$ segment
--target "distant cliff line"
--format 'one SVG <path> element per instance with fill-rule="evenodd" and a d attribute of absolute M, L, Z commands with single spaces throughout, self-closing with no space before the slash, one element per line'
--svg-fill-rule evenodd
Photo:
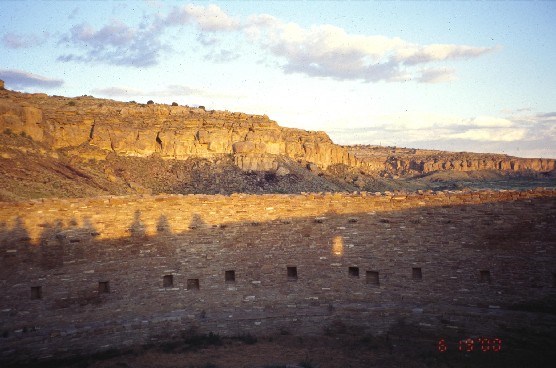
<path fill-rule="evenodd" d="M 29 94 L 0 89 L 0 131 L 8 131 L 18 134 L 24 134 L 54 150 L 62 149 L 75 156 L 103 160 L 110 152 L 124 156 L 145 157 L 158 154 L 161 158 L 183 160 L 192 157 L 214 158 L 223 155 L 232 155 L 237 166 L 246 171 L 275 171 L 279 169 L 281 155 L 311 168 L 325 170 L 331 166 L 340 164 L 356 168 L 369 174 L 415 175 L 447 170 L 457 171 L 496 170 L 511 172 L 550 172 L 556 169 L 555 159 L 540 159 L 520 158 L 496 154 L 453 153 L 416 150 L 414 154 L 390 152 L 385 146 L 379 153 L 370 154 L 359 146 L 343 146 L 334 144 L 326 133 L 281 127 L 265 115 L 254 115 L 224 111 L 208 111 L 203 107 L 178 106 L 149 103 L 122 102 L 85 96 L 71 98 L 41 94 Z"/>

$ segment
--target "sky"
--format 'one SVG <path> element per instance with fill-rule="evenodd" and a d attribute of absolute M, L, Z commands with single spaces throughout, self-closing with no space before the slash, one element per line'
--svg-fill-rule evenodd
<path fill-rule="evenodd" d="M 503 153 L 523 157 L 556 157 L 556 2 L 459 2 L 283 1 L 279 2 L 93 1 L 4 1 L 0 2 L 0 76 L 8 89 L 26 92 L 45 92 L 51 95 L 76 96 L 86 95 L 123 101 L 168 103 L 267 115 L 282 126 L 327 132 L 334 142 L 341 144 L 367 144 L 460 151 Z"/>

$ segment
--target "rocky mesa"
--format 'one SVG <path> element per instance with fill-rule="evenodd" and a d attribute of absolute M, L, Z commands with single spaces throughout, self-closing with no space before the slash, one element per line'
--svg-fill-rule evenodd
<path fill-rule="evenodd" d="M 343 164 L 354 166 L 361 164 L 347 149 L 333 143 L 326 133 L 280 127 L 266 116 L 220 111 L 207 111 L 202 107 L 172 106 L 168 105 L 127 103 L 84 96 L 75 98 L 20 93 L 3 90 L 0 94 L 0 127 L 16 134 L 25 134 L 38 142 L 42 142 L 54 149 L 73 149 L 72 153 L 102 159 L 110 152 L 126 156 L 145 157 L 156 154 L 165 159 L 186 159 L 190 157 L 202 157 L 209 158 L 221 155 L 233 155 L 236 165 L 245 170 L 278 170 L 277 155 L 286 156 L 294 160 L 311 162 L 324 169 L 333 164 Z"/>
<path fill-rule="evenodd" d="M 24 133 L 36 141 L 45 143 L 53 149 L 76 148 L 72 153 L 85 156 L 90 155 L 101 160 L 110 152 L 126 156 L 146 157 L 156 153 L 165 159 L 186 159 L 190 157 L 213 157 L 219 155 L 234 155 L 235 164 L 245 170 L 276 170 L 278 165 L 275 156 L 280 155 L 302 162 L 313 163 L 323 170 L 336 163 L 361 168 L 367 172 L 379 172 L 384 171 L 400 175 L 411 173 L 425 173 L 442 170 L 468 171 L 477 170 L 496 170 L 549 172 L 555 169 L 555 159 L 526 159 L 494 154 L 453 153 L 421 150 L 390 151 L 378 146 L 364 146 L 344 147 L 333 143 L 326 133 L 281 127 L 266 116 L 224 111 L 206 111 L 204 107 L 173 106 L 169 105 L 128 103 L 85 96 L 73 98 L 20 93 L 2 89 L 0 93 L 0 128 L 19 134 Z"/>
<path fill-rule="evenodd" d="M 4 88 L 0 82 L 0 173 L 0 200 L 17 200 L 29 198 L 91 196 L 106 194 L 157 193 L 296 193 L 312 191 L 372 191 L 462 188 L 478 178 L 490 177 L 554 178 L 556 163 L 554 159 L 526 159 L 497 154 L 462 153 L 377 146 L 343 146 L 335 144 L 326 133 L 281 127 L 267 116 L 225 111 L 208 110 L 201 106 L 195 107 L 150 103 L 123 102 L 86 96 L 72 98 L 15 92 Z M 453 184 L 454 177 L 466 184 Z M 442 180 L 442 185 L 430 184 Z"/>
<path fill-rule="evenodd" d="M 531 158 L 519 158 L 501 154 L 460 152 L 448 152 L 444 151 L 363 145 L 346 146 L 349 153 L 353 154 L 361 165 L 373 168 L 394 176 L 418 175 L 441 171 L 451 171 L 466 172 L 488 170 L 493 170 L 505 172 L 528 173 L 550 173 L 556 168 L 554 159 Z"/>

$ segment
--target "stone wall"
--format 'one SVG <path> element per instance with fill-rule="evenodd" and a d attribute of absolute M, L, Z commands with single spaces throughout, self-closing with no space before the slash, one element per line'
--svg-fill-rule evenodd
<path fill-rule="evenodd" d="M 319 334 L 338 321 L 374 334 L 383 333 L 400 320 L 489 334 L 506 327 L 532 326 L 553 331 L 556 324 L 555 314 L 542 313 L 530 308 L 556 296 L 556 191 L 540 190 L 521 192 L 431 192 L 411 195 L 349 194 L 182 196 L 109 197 L 93 199 L 43 200 L 0 204 L 0 360 L 59 357 L 170 340 L 191 328 L 223 335 L 288 333 Z"/>

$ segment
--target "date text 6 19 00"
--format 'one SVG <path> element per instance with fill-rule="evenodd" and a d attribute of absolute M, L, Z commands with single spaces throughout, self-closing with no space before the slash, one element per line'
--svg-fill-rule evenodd
<path fill-rule="evenodd" d="M 462 352 L 500 352 L 502 348 L 502 340 L 497 337 L 492 338 L 484 337 L 479 337 L 477 338 L 469 338 L 463 339 L 458 341 L 457 346 L 457 351 Z M 448 344 L 444 338 L 440 338 L 437 343 L 437 349 L 440 353 L 446 352 L 450 349 L 454 348 Z"/>

